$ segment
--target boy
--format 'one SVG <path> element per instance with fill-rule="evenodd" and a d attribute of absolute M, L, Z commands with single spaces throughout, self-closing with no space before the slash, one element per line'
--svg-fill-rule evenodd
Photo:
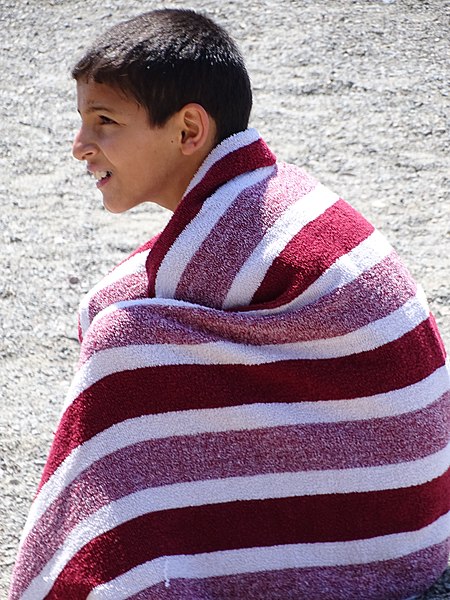
<path fill-rule="evenodd" d="M 448 430 L 449 381 L 443 346 L 422 294 L 388 243 L 356 211 L 302 170 L 277 161 L 256 131 L 247 128 L 251 105 L 250 82 L 239 53 L 229 36 L 210 20 L 191 11 L 163 10 L 143 15 L 109 30 L 74 67 L 82 125 L 72 151 L 95 177 L 107 209 L 119 213 L 145 201 L 156 202 L 175 212 L 162 234 L 146 243 L 89 292 L 80 307 L 81 358 L 22 540 L 10 597 L 40 599 L 122 598 L 403 599 L 425 591 L 447 566 L 450 526 Z"/>

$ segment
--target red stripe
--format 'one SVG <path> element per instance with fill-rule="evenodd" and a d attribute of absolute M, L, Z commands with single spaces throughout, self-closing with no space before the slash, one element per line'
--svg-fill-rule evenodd
<path fill-rule="evenodd" d="M 344 200 L 340 199 L 315 220 L 309 223 L 291 240 L 280 254 L 275 259 L 258 289 L 255 293 L 249 308 L 253 310 L 261 305 L 265 308 L 272 308 L 289 302 L 303 292 L 339 258 L 349 252 L 365 239 L 374 231 L 374 227 L 349 205 Z"/>
<path fill-rule="evenodd" d="M 446 474 L 422 486 L 368 493 L 337 494 L 218 504 L 184 508 L 149 514 L 127 522 L 91 541 L 69 562 L 58 578 L 47 600 L 63 598 L 76 600 L 86 594 L 95 586 L 108 581 L 138 565 L 161 556 L 199 553 L 235 549 L 301 543 L 344 541 L 368 538 L 421 529 L 450 510 L 450 469 Z"/>
<path fill-rule="evenodd" d="M 187 195 L 178 206 L 174 214 L 154 246 L 147 261 L 147 270 L 149 282 L 149 296 L 154 298 L 156 276 L 161 263 L 174 241 L 186 226 L 196 215 L 200 210 L 204 201 L 208 197 L 223 184 L 240 175 L 259 168 L 273 165 L 276 161 L 275 157 L 262 139 L 260 139 L 244 147 L 229 153 L 214 164 L 199 183 Z"/>
<path fill-rule="evenodd" d="M 335 359 L 287 361 L 257 365 L 172 365 L 117 372 L 104 378 L 87 389 L 68 407 L 60 423 L 41 481 L 41 487 L 58 466 L 75 447 L 116 423 L 145 414 L 157 414 L 171 411 L 221 407 L 264 402 L 292 402 L 348 399 L 388 392 L 420 381 L 445 364 L 445 352 L 433 318 L 431 317 L 413 330 L 391 343 L 371 351 Z M 107 397 L 107 410 L 104 404 Z"/>

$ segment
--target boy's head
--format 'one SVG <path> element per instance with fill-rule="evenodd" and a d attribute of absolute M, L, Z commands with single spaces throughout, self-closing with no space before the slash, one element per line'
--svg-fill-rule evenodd
<path fill-rule="evenodd" d="M 199 103 L 214 121 L 216 129 L 216 144 L 231 135 L 247 128 L 252 102 L 250 81 L 241 55 L 234 42 L 224 30 L 208 18 L 191 10 L 163 9 L 146 13 L 109 29 L 87 52 L 73 69 L 72 74 L 77 81 L 90 80 L 120 89 L 127 96 L 135 99 L 146 110 L 151 126 L 162 126 L 174 114 L 189 103 Z"/>

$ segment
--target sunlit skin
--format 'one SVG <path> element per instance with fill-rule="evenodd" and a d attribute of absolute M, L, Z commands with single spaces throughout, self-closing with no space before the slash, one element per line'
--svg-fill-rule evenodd
<path fill-rule="evenodd" d="M 73 143 L 73 156 L 86 163 L 87 170 L 92 173 L 108 173 L 107 177 L 98 181 L 97 185 L 103 196 L 103 204 L 110 212 L 121 213 L 144 202 L 152 202 L 171 210 L 176 209 L 190 181 L 204 159 L 214 146 L 215 132 L 214 122 L 199 104 L 188 104 L 175 114 L 161 127 L 151 126 L 145 109 L 134 99 L 126 96 L 120 91 L 110 86 L 92 81 L 81 80 L 77 82 L 78 110 L 82 123 Z"/>

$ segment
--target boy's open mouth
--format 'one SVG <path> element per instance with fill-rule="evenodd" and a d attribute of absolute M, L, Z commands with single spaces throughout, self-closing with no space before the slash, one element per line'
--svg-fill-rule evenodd
<path fill-rule="evenodd" d="M 97 181 L 97 187 L 99 187 L 105 184 L 113 174 L 109 171 L 96 171 L 92 173 L 95 178 Z"/>

